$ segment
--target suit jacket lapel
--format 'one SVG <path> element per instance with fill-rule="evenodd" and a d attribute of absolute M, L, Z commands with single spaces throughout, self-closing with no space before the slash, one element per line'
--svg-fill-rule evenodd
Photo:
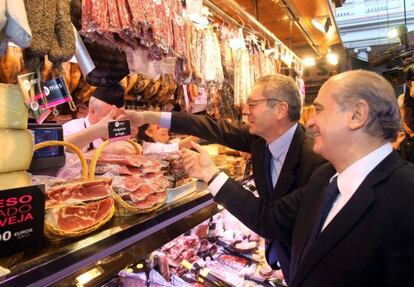
<path fill-rule="evenodd" d="M 272 184 L 268 183 L 269 177 L 269 171 L 265 168 L 266 162 L 265 156 L 266 144 L 264 140 L 260 139 L 252 148 L 252 162 L 255 182 L 258 192 L 260 196 L 265 198 L 270 199 L 269 196 L 271 192 L 271 185 Z"/>
<path fill-rule="evenodd" d="M 291 265 L 291 271 L 294 272 L 298 270 L 299 259 L 300 260 L 309 236 L 312 229 L 313 223 L 316 219 L 318 208 L 324 195 L 324 192 L 319 192 L 314 200 L 312 200 L 309 204 L 308 212 L 305 217 L 300 218 L 297 222 L 299 226 L 296 226 L 294 231 L 295 235 L 293 242 L 294 248 L 292 248 Z M 329 183 L 329 178 L 335 174 L 335 171 L 332 166 L 332 171 L 326 174 L 319 182 L 314 185 L 312 185 L 312 189 L 323 191 L 325 191 L 327 186 Z M 291 274 L 291 278 L 295 275 Z"/>
<path fill-rule="evenodd" d="M 388 176 L 393 170 L 402 165 L 402 162 L 397 153 L 394 152 L 388 156 L 370 173 L 347 203 L 334 218 L 331 222 L 319 236 L 315 241 L 313 246 L 309 250 L 298 267 L 290 286 L 297 286 L 320 260 L 347 234 L 376 200 L 376 196 L 373 187 Z M 309 234 L 311 227 L 307 229 L 306 237 Z M 299 248 L 302 248 L 300 252 L 303 252 L 303 245 Z"/>
<path fill-rule="evenodd" d="M 297 166 L 301 149 L 302 147 L 304 136 L 304 132 L 299 124 L 296 129 L 291 143 L 284 163 L 280 172 L 277 183 L 274 189 L 272 198 L 278 198 L 286 194 L 289 190 L 293 182 L 295 177 L 294 172 L 294 168 Z"/>

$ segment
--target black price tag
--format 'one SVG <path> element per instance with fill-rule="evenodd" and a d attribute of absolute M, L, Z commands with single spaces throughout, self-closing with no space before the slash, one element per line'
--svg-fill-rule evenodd
<path fill-rule="evenodd" d="M 43 82 L 43 87 L 47 100 L 47 107 L 49 108 L 71 101 L 71 98 L 64 80 L 63 77 L 59 77 Z M 45 108 L 45 106 L 41 104 L 40 108 Z"/>
<path fill-rule="evenodd" d="M 6 190 L 1 190 L 0 195 L 0 258 L 21 251 L 39 246 L 41 242 L 43 233 L 45 208 L 45 200 L 44 185 L 35 185 L 25 187 Z"/>
<path fill-rule="evenodd" d="M 131 125 L 129 120 L 126 120 L 122 121 L 113 121 L 108 123 L 108 128 L 109 140 L 114 141 L 127 139 L 131 137 Z"/>

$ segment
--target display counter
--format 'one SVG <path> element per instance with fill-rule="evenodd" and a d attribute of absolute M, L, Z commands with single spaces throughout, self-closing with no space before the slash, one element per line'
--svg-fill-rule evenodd
<path fill-rule="evenodd" d="M 10 267 L 11 273 L 4 277 L 0 278 L 0 286 L 99 286 L 114 276 L 121 268 L 129 263 L 143 258 L 151 252 L 210 217 L 218 212 L 218 208 L 209 192 L 204 190 L 190 194 L 176 202 L 165 205 L 159 209 L 150 213 L 125 217 L 115 217 L 100 229 L 91 234 L 76 238 L 55 242 L 46 241 L 43 247 L 36 250 L 31 250 L 14 256 L 20 257 L 17 264 Z"/>

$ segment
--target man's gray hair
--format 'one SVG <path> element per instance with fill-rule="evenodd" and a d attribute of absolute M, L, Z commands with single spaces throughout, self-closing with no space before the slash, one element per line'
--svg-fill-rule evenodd
<path fill-rule="evenodd" d="M 255 84 L 263 89 L 263 97 L 270 99 L 275 99 L 279 100 L 288 104 L 288 117 L 290 121 L 295 122 L 299 120 L 302 106 L 302 101 L 300 93 L 297 85 L 295 81 L 290 77 L 280 74 L 273 74 L 275 75 L 270 75 L 259 78 L 255 83 Z M 268 104 L 271 108 L 278 103 L 274 101 L 269 101 Z"/>
<path fill-rule="evenodd" d="M 386 140 L 395 140 L 401 124 L 400 114 L 394 89 L 390 83 L 383 77 L 373 72 L 361 70 L 355 70 L 342 73 L 332 78 L 338 78 L 340 85 L 338 85 L 338 90 L 333 92 L 337 104 L 346 109 L 348 105 L 352 104 L 358 100 L 363 99 L 368 103 L 369 109 L 368 121 L 365 128 L 368 133 L 376 137 L 382 138 Z"/>

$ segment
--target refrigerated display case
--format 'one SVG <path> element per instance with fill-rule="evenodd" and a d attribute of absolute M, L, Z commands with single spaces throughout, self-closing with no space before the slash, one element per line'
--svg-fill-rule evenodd
<path fill-rule="evenodd" d="M 57 242 L 46 242 L 43 248 L 31 250 L 15 255 L 21 257 L 18 262 L 9 267 L 10 273 L 0 279 L 0 286 L 100 286 L 115 276 L 119 270 L 130 263 L 146 257 L 151 252 L 202 222 L 218 212 L 219 208 L 213 201 L 212 197 L 207 190 L 203 190 L 191 194 L 175 202 L 166 205 L 155 211 L 148 214 L 114 218 L 98 231 L 84 237 L 68 239 Z"/>

